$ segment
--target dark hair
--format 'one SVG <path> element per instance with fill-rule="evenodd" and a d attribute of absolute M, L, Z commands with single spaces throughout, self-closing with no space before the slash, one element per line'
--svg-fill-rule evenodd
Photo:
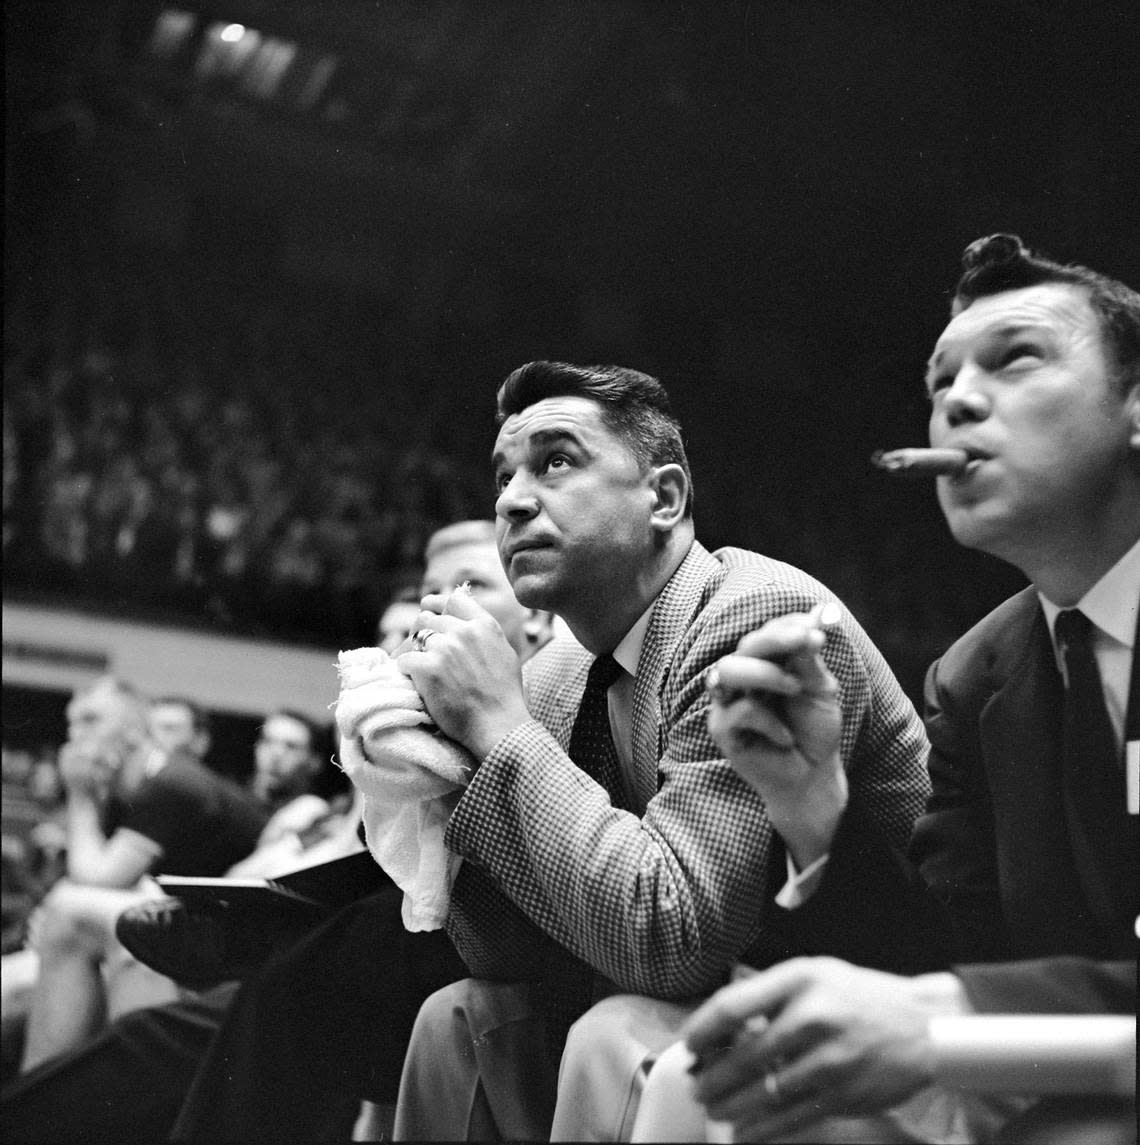
<path fill-rule="evenodd" d="M 1105 350 L 1114 361 L 1117 382 L 1123 392 L 1140 383 L 1140 295 L 1126 285 L 1080 265 L 1060 263 L 1029 250 L 1017 235 L 995 234 L 977 240 L 966 247 L 962 257 L 962 273 L 956 286 L 952 306 L 952 314 L 958 314 L 978 298 L 1045 283 L 1071 285 L 1084 289 L 1099 323 Z"/>
<path fill-rule="evenodd" d="M 683 469 L 687 482 L 685 517 L 692 515 L 693 493 L 692 478 L 682 439 L 680 424 L 672 412 L 667 393 L 659 379 L 632 369 L 610 365 L 580 366 L 554 361 L 533 361 L 514 370 L 501 385 L 497 397 L 497 419 L 499 423 L 544 399 L 559 396 L 578 396 L 597 402 L 601 408 L 604 425 L 632 452 L 642 470 L 665 464 L 677 464 Z"/>
<path fill-rule="evenodd" d="M 210 734 L 210 717 L 206 710 L 193 701 L 183 696 L 169 694 L 161 696 L 150 701 L 151 708 L 161 705 L 182 706 L 190 714 L 194 733 Z"/>

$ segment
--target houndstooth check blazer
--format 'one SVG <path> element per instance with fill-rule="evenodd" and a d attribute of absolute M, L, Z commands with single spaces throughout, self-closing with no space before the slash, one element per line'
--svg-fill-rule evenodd
<path fill-rule="evenodd" d="M 763 959 L 775 892 L 785 879 L 784 852 L 766 817 L 763 802 L 720 757 L 707 729 L 706 671 L 735 648 L 740 638 L 774 617 L 835 598 L 823 585 L 796 568 L 741 549 L 706 550 L 695 542 L 653 608 L 635 679 L 632 732 L 638 804 L 634 812 L 613 809 L 605 790 L 572 763 L 566 750 L 592 656 L 573 640 L 557 640 L 531 659 L 525 670 L 526 695 L 533 718 L 504 737 L 481 763 L 451 817 L 445 843 L 466 860 L 454 887 L 447 929 L 473 976 L 527 980 L 540 975 L 542 945 L 554 939 L 624 990 L 665 998 L 684 998 L 712 989 L 747 948 L 752 960 Z M 846 609 L 839 627 L 830 631 L 823 656 L 839 681 L 842 712 L 841 751 L 852 788 L 889 838 L 904 848 L 928 794 L 927 741 L 921 724 L 882 657 Z M 767 961 L 790 954 L 773 931 Z"/>

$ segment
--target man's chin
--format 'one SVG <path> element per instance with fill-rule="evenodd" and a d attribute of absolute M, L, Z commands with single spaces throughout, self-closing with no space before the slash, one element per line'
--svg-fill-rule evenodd
<path fill-rule="evenodd" d="M 524 572 L 509 578 L 516 599 L 524 608 L 554 611 L 550 603 L 552 586 L 548 577 L 540 574 Z"/>
<path fill-rule="evenodd" d="M 944 511 L 948 527 L 955 541 L 963 547 L 982 552 L 1009 561 L 1008 551 L 1014 538 L 1011 522 L 994 506 L 973 506 L 968 509 Z"/>

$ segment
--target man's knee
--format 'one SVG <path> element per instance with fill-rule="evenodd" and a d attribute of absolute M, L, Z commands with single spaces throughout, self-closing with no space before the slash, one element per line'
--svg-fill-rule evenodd
<path fill-rule="evenodd" d="M 629 1057 L 631 1063 L 639 1065 L 647 1053 L 655 1054 L 676 1040 L 678 1029 L 692 1007 L 636 995 L 616 994 L 597 1002 L 571 1026 L 563 1055 L 564 1071 L 567 1061 L 576 1061 L 583 1055 L 596 1059 L 601 1048 L 619 1052 L 621 1057 Z"/>
<path fill-rule="evenodd" d="M 433 1043 L 456 1027 L 457 1022 L 466 1024 L 467 1007 L 470 998 L 469 979 L 464 979 L 446 986 L 429 995 L 421 1004 L 414 1023 L 412 1033 L 412 1046 L 420 1046 Z"/>
<path fill-rule="evenodd" d="M 563 1050 L 560 1071 L 562 1077 L 570 1078 L 584 1071 L 590 1072 L 597 1055 L 599 1046 L 608 1044 L 613 1036 L 615 1029 L 620 1028 L 626 1018 L 626 995 L 614 995 L 595 1004 L 571 1025 Z"/>
<path fill-rule="evenodd" d="M 448 1034 L 465 1027 L 472 1039 L 486 1037 L 499 1028 L 518 1021 L 532 1019 L 534 1015 L 527 986 L 521 984 L 501 983 L 472 978 L 465 978 L 438 989 L 421 1004 L 415 1023 L 413 1036 L 430 1037 L 434 1031 Z"/>

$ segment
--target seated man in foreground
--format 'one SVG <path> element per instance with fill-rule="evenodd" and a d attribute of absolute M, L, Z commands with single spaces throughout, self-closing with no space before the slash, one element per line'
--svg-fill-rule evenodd
<path fill-rule="evenodd" d="M 706 672 L 749 628 L 783 612 L 829 608 L 835 613 L 826 654 L 839 690 L 837 729 L 844 775 L 884 831 L 903 844 L 926 790 L 925 745 L 913 710 L 865 633 L 822 585 L 797 569 L 745 550 L 706 551 L 695 539 L 690 476 L 679 430 L 659 381 L 632 370 L 535 361 L 510 375 L 499 392 L 500 431 L 494 453 L 500 554 L 519 601 L 556 612 L 577 639 L 555 641 L 528 665 L 524 690 L 502 662 L 494 635 L 477 609 L 426 601 L 424 649 L 401 657 L 438 724 L 481 761 L 450 819 L 447 844 L 464 858 L 447 928 L 475 978 L 444 989 L 422 1010 L 416 1026 L 426 1041 L 451 1042 L 454 1053 L 416 1053 L 426 1070 L 403 1084 L 397 1134 L 438 1139 L 466 1136 L 546 1137 L 566 1027 L 602 994 L 632 988 L 663 999 L 689 999 L 723 982 L 731 964 L 751 948 L 757 961 L 774 962 L 796 950 L 756 889 L 782 877 L 785 861 L 762 802 L 734 775 L 707 734 Z"/>
<path fill-rule="evenodd" d="M 694 1093 L 712 1118 L 733 1123 L 737 1140 L 779 1139 L 811 1128 L 823 1114 L 873 1113 L 899 1103 L 940 1078 L 931 1017 L 976 1013 L 1134 1013 L 1136 1004 L 1137 816 L 1140 791 L 1140 691 L 1135 652 L 1140 602 L 1140 296 L 1117 281 L 1031 255 L 1014 236 L 997 235 L 968 247 L 949 323 L 935 347 L 927 377 L 931 445 L 964 451 L 964 466 L 938 480 L 938 498 L 956 540 L 1016 564 L 1033 583 L 961 638 L 929 671 L 926 695 L 934 792 L 910 846 L 911 867 L 878 832 L 854 800 L 836 809 L 813 797 L 812 770 L 796 768 L 783 745 L 788 735 L 822 734 L 829 716 L 823 707 L 799 727 L 786 726 L 763 695 L 781 654 L 769 631 L 753 634 L 723 664 L 709 723 L 738 771 L 765 799 L 786 840 L 810 840 L 798 860 L 815 868 L 790 922 L 805 944 L 849 959 L 795 959 L 724 988 L 689 1019 L 685 1040 L 699 1061 Z M 1135 1104 L 1123 1098 L 1048 1098 L 1004 1128 L 1011 1141 L 1066 1124 L 1119 1141 L 1135 1140 Z M 906 979 L 870 970 L 899 940 L 927 953 L 933 972 Z M 671 1054 L 654 1071 L 650 1093 L 677 1094 L 691 1055 Z M 644 1109 L 639 1131 L 656 1140 L 667 1123 L 693 1137 L 674 1100 L 667 1111 Z M 893 915 L 880 931 L 851 928 L 852 908 L 874 899 Z"/>

